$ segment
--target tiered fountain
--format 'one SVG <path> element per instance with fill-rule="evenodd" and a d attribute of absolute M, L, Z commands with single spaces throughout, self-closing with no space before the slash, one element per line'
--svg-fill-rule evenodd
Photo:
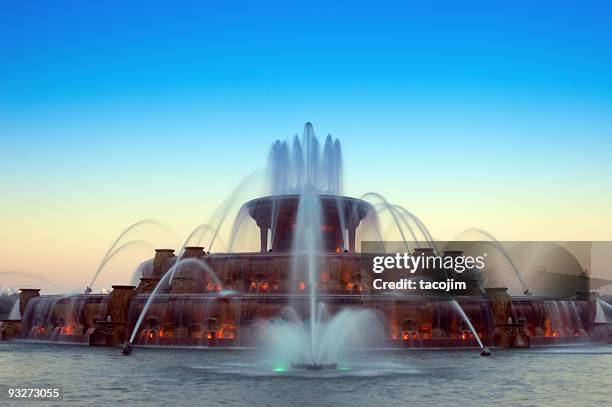
<path fill-rule="evenodd" d="M 358 347 L 402 346 L 407 347 L 519 347 L 587 341 L 594 325 L 595 297 L 589 293 L 567 298 L 511 297 L 504 287 L 482 287 L 482 280 L 469 271 L 455 278 L 467 282 L 468 291 L 439 295 L 418 292 L 402 295 L 372 289 L 373 272 L 363 266 L 359 251 L 362 240 L 382 240 L 385 234 L 378 223 L 381 213 L 389 214 L 402 240 L 416 255 L 439 252 L 423 223 L 403 208 L 388 203 L 378 194 L 365 194 L 376 202 L 342 196 L 342 168 L 340 143 L 330 137 L 320 146 L 310 124 L 306 124 L 302 139 L 296 137 L 292 143 L 277 141 L 272 148 L 269 169 L 269 195 L 245 203 L 236 218 L 229 241 L 234 243 L 247 225 L 257 225 L 259 251 L 215 253 L 188 243 L 177 252 L 172 249 L 156 249 L 154 258 L 140 265 L 138 286 L 115 285 L 109 294 L 86 294 L 65 296 L 40 296 L 37 290 L 22 289 L 20 304 L 21 320 L 3 323 L 4 336 L 49 341 L 88 343 L 93 346 L 114 346 L 125 344 L 124 351 L 128 354 L 132 346 L 203 346 L 208 347 L 273 346 L 275 359 L 282 366 L 314 370 L 336 367 L 340 351 Z M 218 239 L 219 224 L 205 226 L 213 232 L 208 248 Z M 446 280 L 446 270 L 439 270 L 426 276 L 434 280 Z M 225 209 L 217 218 L 223 221 L 228 213 Z M 446 255 L 459 255 L 456 249 Z M 602 338 L 609 341 L 609 331 Z"/>

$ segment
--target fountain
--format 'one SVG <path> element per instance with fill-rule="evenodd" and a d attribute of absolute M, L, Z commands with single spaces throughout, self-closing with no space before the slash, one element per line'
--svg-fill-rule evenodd
<path fill-rule="evenodd" d="M 19 320 L 21 319 L 20 310 L 20 299 L 18 298 L 13 305 L 9 314 L 9 319 L 12 320 Z"/>
<path fill-rule="evenodd" d="M 434 255 L 461 256 L 461 248 L 436 242 L 423 222 L 411 212 L 376 193 L 365 194 L 360 199 L 343 196 L 341 143 L 328 136 L 321 146 L 310 123 L 306 124 L 302 138 L 297 136 L 290 142 L 276 141 L 271 149 L 267 172 L 267 190 L 242 205 L 232 225 L 226 223 L 243 189 L 262 173 L 253 173 L 231 194 L 209 222 L 196 227 L 178 251 L 162 248 L 137 268 L 135 285 L 115 285 L 109 294 L 40 295 L 38 290 L 22 289 L 19 306 L 21 319 L 2 322 L 3 338 L 20 337 L 28 340 L 81 343 L 97 346 L 121 346 L 126 356 L 140 346 L 252 347 L 269 348 L 268 358 L 276 369 L 326 370 L 338 368 L 346 351 L 366 347 L 435 348 L 473 348 L 490 357 L 490 347 L 523 347 L 575 343 L 588 340 L 594 325 L 596 302 L 590 293 L 579 293 L 572 297 L 510 296 L 505 287 L 483 287 L 472 270 L 452 276 L 467 285 L 467 291 L 442 293 L 419 291 L 399 295 L 393 290 L 373 290 L 372 283 L 376 275 L 364 265 L 363 242 L 388 240 L 388 230 L 403 250 L 417 256 Z M 123 241 L 131 230 L 150 221 L 133 223 L 117 237 L 87 283 L 91 287 L 114 254 L 143 240 Z M 409 277 L 436 282 L 448 280 L 449 270 L 442 268 L 426 273 L 420 269 Z M 528 292 L 524 277 L 500 244 L 491 237 L 489 245 L 504 255 L 524 292 Z M 213 251 L 215 246 L 225 246 L 226 252 Z"/>

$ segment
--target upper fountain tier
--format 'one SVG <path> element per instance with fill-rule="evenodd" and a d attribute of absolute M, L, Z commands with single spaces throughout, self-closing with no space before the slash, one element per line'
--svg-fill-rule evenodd
<path fill-rule="evenodd" d="M 291 251 L 299 207 L 300 195 L 280 195 L 254 199 L 244 204 L 249 214 L 255 221 L 260 229 L 261 251 L 286 252 Z M 321 215 L 321 250 L 325 252 L 343 252 L 347 249 L 350 253 L 355 251 L 355 239 L 356 229 L 369 212 L 374 210 L 370 204 L 360 199 L 331 195 L 318 195 L 320 199 Z M 270 233 L 270 244 L 268 237 Z"/>

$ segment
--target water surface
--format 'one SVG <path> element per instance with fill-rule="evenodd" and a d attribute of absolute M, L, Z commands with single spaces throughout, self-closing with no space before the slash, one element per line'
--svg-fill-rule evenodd
<path fill-rule="evenodd" d="M 310 372 L 285 370 L 264 360 L 265 351 L 251 349 L 234 350 L 218 349 L 166 349 L 136 348 L 130 357 L 122 356 L 119 348 L 101 348 L 73 345 L 3 342 L 0 346 L 0 384 L 17 385 L 64 385 L 64 400 L 61 404 L 38 401 L 34 405 L 108 406 L 115 405 L 137 406 L 165 405 L 232 406 L 237 405 L 262 406 L 336 405 L 340 406 L 413 405 L 444 406 L 525 406 L 610 405 L 612 401 L 612 346 L 590 346 L 547 348 L 523 350 L 495 350 L 491 358 L 480 357 L 477 350 L 387 350 L 355 351 L 345 356 L 336 371 Z M 21 401 L 10 405 L 28 405 Z"/>

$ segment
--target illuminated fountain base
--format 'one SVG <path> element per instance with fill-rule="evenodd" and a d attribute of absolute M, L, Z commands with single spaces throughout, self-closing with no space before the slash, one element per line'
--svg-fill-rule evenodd
<path fill-rule="evenodd" d="M 503 287 L 482 289 L 467 271 L 459 278 L 466 282 L 468 290 L 443 296 L 425 294 L 399 295 L 394 291 L 372 290 L 372 281 L 378 276 L 363 267 L 363 259 L 355 249 L 355 231 L 372 207 L 360 199 L 321 195 L 321 249 L 316 255 L 317 274 L 315 283 L 291 276 L 292 262 L 291 245 L 300 197 L 290 195 L 255 199 L 245 204 L 245 210 L 260 228 L 261 251 L 256 253 L 208 253 L 201 247 L 186 247 L 180 258 L 170 249 L 157 249 L 154 258 L 145 262 L 139 287 L 116 285 L 109 294 L 85 294 L 65 296 L 41 296 L 38 289 L 22 289 L 20 301 L 21 321 L 2 321 L 2 339 L 23 338 L 40 341 L 87 343 L 96 346 L 121 346 L 132 337 L 134 346 L 267 347 L 272 340 L 265 332 L 288 306 L 296 313 L 292 322 L 309 320 L 312 310 L 309 305 L 309 292 L 314 283 L 318 305 L 323 304 L 329 320 L 347 310 L 355 316 L 364 311 L 377 315 L 381 323 L 376 329 L 383 338 L 377 345 L 413 348 L 478 347 L 479 338 L 484 346 L 523 348 L 534 346 L 589 342 L 593 336 L 596 299 L 594 293 L 582 293 L 569 298 L 511 297 Z M 335 360 L 287 358 L 300 368 L 314 370 L 332 365 Z M 356 337 L 373 333 L 372 324 L 351 319 Z M 610 341 L 610 330 L 599 329 L 598 340 Z M 172 279 L 167 278 L 176 263 L 192 261 L 172 272 Z M 216 274 L 214 279 L 197 264 L 204 264 Z M 415 249 L 415 255 L 431 253 L 431 248 Z M 426 275 L 437 280 L 446 280 L 444 273 Z M 276 223 L 274 237 L 269 239 L 271 223 Z M 453 297 L 464 316 L 452 304 Z M 137 324 L 147 304 L 141 323 Z M 333 344 L 333 334 L 326 342 Z"/>
<path fill-rule="evenodd" d="M 280 319 L 287 308 L 295 309 L 295 315 L 290 321 L 308 320 L 308 302 L 306 296 L 236 293 L 226 296 L 210 294 L 178 294 L 166 293 L 155 298 L 135 337 L 134 346 L 249 347 L 268 347 L 276 338 L 281 341 L 287 337 L 285 333 L 275 334 L 273 321 Z M 522 348 L 533 346 L 560 345 L 610 340 L 610 330 L 602 330 L 602 324 L 593 324 L 593 303 L 586 298 L 582 300 L 555 300 L 533 297 L 510 297 L 501 289 L 478 296 L 457 297 L 457 301 L 465 312 L 485 346 Z M 136 321 L 150 295 L 146 293 L 135 294 L 135 287 L 120 286 L 114 289 L 115 295 L 42 296 L 29 299 L 22 321 L 2 321 L 3 339 L 19 338 L 40 341 L 89 344 L 96 346 L 122 346 L 133 332 Z M 357 313 L 367 309 L 379 318 L 380 323 L 375 329 L 370 322 L 356 324 L 353 336 L 358 337 L 376 333 L 381 340 L 374 341 L 379 347 L 440 348 L 478 347 L 475 337 L 448 299 L 424 296 L 399 297 L 369 293 L 321 294 L 318 301 L 325 306 L 329 319 L 347 310 Z M 121 291 L 132 295 L 117 295 Z M 341 330 L 330 336 L 340 335 Z"/>

